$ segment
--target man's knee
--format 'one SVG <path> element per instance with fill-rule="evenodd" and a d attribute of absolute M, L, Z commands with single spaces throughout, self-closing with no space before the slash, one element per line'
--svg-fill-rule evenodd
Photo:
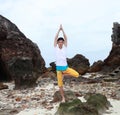
<path fill-rule="evenodd" d="M 77 72 L 75 73 L 75 77 L 79 77 L 80 74 Z"/>

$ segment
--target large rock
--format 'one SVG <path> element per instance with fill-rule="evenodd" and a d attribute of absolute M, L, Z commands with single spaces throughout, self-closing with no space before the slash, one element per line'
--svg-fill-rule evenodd
<path fill-rule="evenodd" d="M 103 61 L 99 60 L 99 61 L 92 63 L 94 64 L 90 67 L 89 72 L 97 72 L 102 70 L 102 67 L 104 63 Z"/>
<path fill-rule="evenodd" d="M 80 54 L 75 55 L 73 58 L 70 59 L 67 59 L 67 60 L 69 67 L 73 68 L 74 69 L 80 73 L 78 74 L 84 74 L 88 71 L 90 64 L 88 59 L 82 55 Z M 51 66 L 53 71 L 55 71 L 55 66 L 56 66 L 54 62 L 53 62 L 49 64 L 51 65 L 49 66 Z"/>
<path fill-rule="evenodd" d="M 80 74 L 84 74 L 88 71 L 90 64 L 88 59 L 84 56 L 80 54 L 78 54 L 73 57 L 74 58 L 68 59 L 68 63 L 69 67 L 73 68 L 74 69 L 80 73 Z"/>
<path fill-rule="evenodd" d="M 15 80 L 15 87 L 18 88 L 30 87 L 35 85 L 35 82 L 39 75 L 43 73 L 45 70 L 45 64 L 44 60 L 41 55 L 41 53 L 37 45 L 34 43 L 23 34 L 17 27 L 17 26 L 10 21 L 4 17 L 0 15 L 0 81 L 4 80 L 8 81 L 11 80 Z"/>
<path fill-rule="evenodd" d="M 64 92 L 65 98 L 67 102 L 69 101 L 70 102 L 72 100 L 77 99 L 77 97 L 74 92 L 73 92 L 69 90 Z M 56 91 L 53 97 L 53 102 L 57 102 L 62 100 L 62 98 L 59 91 Z"/>
<path fill-rule="evenodd" d="M 109 72 L 111 72 L 119 66 L 120 66 L 120 24 L 116 23 L 114 23 L 113 26 L 112 30 L 113 28 L 113 33 L 111 37 L 112 37 L 112 48 L 110 52 L 108 57 L 106 59 L 105 58 L 103 62 L 99 62 L 98 60 L 98 62 L 93 64 L 90 68 L 90 72 L 94 72 L 101 71 L 101 72 L 109 74 Z"/>
<path fill-rule="evenodd" d="M 120 66 L 120 24 L 116 23 L 115 24 L 114 22 L 113 27 L 112 42 L 113 42 L 112 45 L 113 43 L 112 48 L 109 55 L 104 61 L 105 64 L 104 64 L 107 68 L 108 66 L 108 71 L 112 71 L 119 66 Z"/>
<path fill-rule="evenodd" d="M 107 109 L 111 106 L 109 102 L 105 96 L 100 94 L 92 94 L 87 98 L 87 102 L 82 102 L 78 99 L 73 99 L 72 101 L 63 103 L 60 104 L 58 109 L 56 113 L 54 114 L 57 115 L 102 115 L 105 111 Z"/>

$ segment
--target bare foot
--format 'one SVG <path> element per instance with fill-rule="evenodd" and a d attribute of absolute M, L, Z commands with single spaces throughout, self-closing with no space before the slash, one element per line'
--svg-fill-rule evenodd
<path fill-rule="evenodd" d="M 61 102 L 64 103 L 65 103 L 65 98 L 63 98 Z"/>

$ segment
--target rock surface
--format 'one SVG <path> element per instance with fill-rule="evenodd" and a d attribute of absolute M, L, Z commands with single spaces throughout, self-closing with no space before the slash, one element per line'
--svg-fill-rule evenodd
<path fill-rule="evenodd" d="M 15 88 L 22 88 L 31 87 L 35 85 L 35 82 L 39 75 L 43 73 L 45 70 L 45 64 L 44 60 L 41 55 L 41 53 L 37 45 L 34 43 L 23 34 L 17 27 L 17 26 L 10 21 L 4 17 L 0 15 L 0 81 L 4 81 L 15 80 Z"/>

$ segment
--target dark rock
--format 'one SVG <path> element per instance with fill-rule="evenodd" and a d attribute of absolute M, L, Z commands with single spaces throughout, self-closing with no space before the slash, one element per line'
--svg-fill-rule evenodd
<path fill-rule="evenodd" d="M 69 90 L 70 91 L 64 91 L 64 95 L 65 95 L 66 102 L 70 101 L 74 99 L 77 99 L 77 97 L 74 92 L 73 92 Z M 56 91 L 53 97 L 53 102 L 56 102 L 61 101 L 62 98 L 59 91 Z"/>
<path fill-rule="evenodd" d="M 98 61 L 93 63 L 93 64 L 88 71 L 91 72 L 97 72 L 102 70 L 102 66 L 104 65 L 104 62 L 100 60 Z"/>
<path fill-rule="evenodd" d="M 56 66 L 55 62 L 51 62 L 50 65 L 52 68 L 51 70 L 55 72 L 56 72 Z"/>
<path fill-rule="evenodd" d="M 91 72 L 98 72 L 98 71 L 104 74 L 108 74 L 118 67 L 120 66 L 120 24 L 118 23 L 114 23 L 113 26 L 112 30 L 113 28 L 113 33 L 111 37 L 112 37 L 112 48 L 109 54 L 106 59 L 105 58 L 102 63 L 102 61 L 99 62 L 98 60 L 98 62 L 93 64 L 89 70 Z"/>
<path fill-rule="evenodd" d="M 73 68 L 74 69 L 80 73 L 81 74 L 85 74 L 88 70 L 90 65 L 89 60 L 84 57 L 83 55 L 78 54 L 73 57 L 74 58 L 68 59 L 68 63 L 69 67 Z"/>
<path fill-rule="evenodd" d="M 120 66 L 120 24 L 116 23 L 115 24 L 114 22 L 113 27 L 112 42 L 113 42 L 112 45 L 113 43 L 112 48 L 109 55 L 104 61 L 104 66 L 106 66 L 102 69 L 106 68 L 108 69 L 106 70 L 111 72 L 112 71 L 119 66 Z"/>
<path fill-rule="evenodd" d="M 104 95 L 100 94 L 93 94 L 88 96 L 90 97 L 88 98 L 86 103 L 89 105 L 90 105 L 98 110 L 98 113 L 101 114 L 104 112 L 105 112 L 106 108 L 107 109 L 111 106 L 110 103 Z"/>
<path fill-rule="evenodd" d="M 34 86 L 36 82 L 35 82 L 39 76 L 40 75 L 46 71 L 44 59 L 42 58 L 41 53 L 37 45 L 34 43 L 23 34 L 17 27 L 17 26 L 7 19 L 0 15 L 0 81 L 4 81 L 15 80 L 15 87 L 18 88 L 30 87 Z"/>
<path fill-rule="evenodd" d="M 8 89 L 8 85 L 4 85 L 3 83 L 0 83 L 0 90 L 4 89 Z"/>
<path fill-rule="evenodd" d="M 120 45 L 120 24 L 116 22 L 113 24 L 113 29 L 112 27 L 113 31 L 113 34 L 111 35 L 112 39 L 112 42 L 117 45 Z"/>

